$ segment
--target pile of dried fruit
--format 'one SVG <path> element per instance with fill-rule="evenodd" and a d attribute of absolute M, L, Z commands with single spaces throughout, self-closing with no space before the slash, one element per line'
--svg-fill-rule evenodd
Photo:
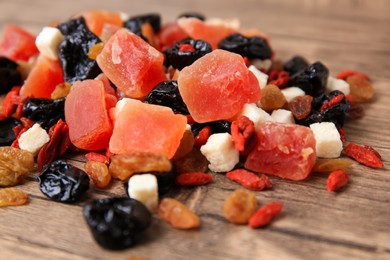
<path fill-rule="evenodd" d="M 365 165 L 376 168 L 384 167 L 379 153 L 371 147 L 350 143 L 343 148 L 346 136 L 343 126 L 346 119 L 362 118 L 361 102 L 372 100 L 374 93 L 369 76 L 357 71 L 344 71 L 333 77 L 322 62 L 309 63 L 298 55 L 285 62 L 276 59 L 268 36 L 256 30 L 248 31 L 241 29 L 237 20 L 206 19 L 200 14 L 189 13 L 181 15 L 177 20 L 163 24 L 158 13 L 129 17 L 122 13 L 105 11 L 86 11 L 74 16 L 66 22 L 43 28 L 37 37 L 16 26 L 7 25 L 0 43 L 0 92 L 2 96 L 0 118 L 0 185 L 4 187 L 17 185 L 33 169 L 35 161 L 41 173 L 38 178 L 40 190 L 52 200 L 69 203 L 79 200 L 92 183 L 99 189 L 107 188 L 112 178 L 124 181 L 129 197 L 100 199 L 85 204 L 84 215 L 94 237 L 101 246 L 111 249 L 120 249 L 132 246 L 137 236 L 150 225 L 152 213 L 157 213 L 161 219 L 175 228 L 184 229 L 199 228 L 201 219 L 179 201 L 165 196 L 173 186 L 193 186 L 206 185 L 214 180 L 208 171 L 219 172 L 246 189 L 235 190 L 225 201 L 223 213 L 228 222 L 248 225 L 253 228 L 263 227 L 280 214 L 284 205 L 280 202 L 273 202 L 258 208 L 255 191 L 270 189 L 272 185 L 267 175 L 272 175 L 291 180 L 304 180 L 313 172 L 330 172 L 327 184 L 328 191 L 338 190 L 348 183 L 347 169 L 353 162 L 341 157 L 342 153 Z M 15 188 L 1 188 L 0 193 L 0 206 L 19 205 L 27 202 L 27 195 Z M 83 170 L 74 167 L 62 159 L 63 154 L 83 150 L 87 161 Z"/>

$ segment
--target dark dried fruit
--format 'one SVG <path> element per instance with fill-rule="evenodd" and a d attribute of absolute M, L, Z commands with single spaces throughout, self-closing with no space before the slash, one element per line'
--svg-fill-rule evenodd
<path fill-rule="evenodd" d="M 84 217 L 89 227 L 94 238 L 102 247 L 113 250 L 120 250 L 133 246 L 138 235 L 147 228 L 149 227 L 152 219 L 151 214 L 145 206 L 135 199 L 128 198 L 112 197 L 114 198 L 97 199 L 86 204 L 83 209 Z"/>
<path fill-rule="evenodd" d="M 154 33 L 158 33 L 160 30 L 161 22 L 161 18 L 159 14 L 155 13 L 150 13 L 152 14 L 145 14 L 131 17 L 131 18 L 124 22 L 124 27 L 128 29 L 132 32 L 140 36 L 142 35 L 142 25 L 146 23 L 148 23 L 152 26 Z"/>
<path fill-rule="evenodd" d="M 98 66 L 96 61 L 89 58 L 88 55 L 90 48 L 102 41 L 98 37 L 89 30 L 83 17 L 80 18 L 71 20 L 58 26 L 59 29 L 65 37 L 64 41 L 59 45 L 59 54 L 61 61 L 64 74 L 64 79 L 66 82 L 73 83 L 79 80 L 91 79 L 96 77 L 102 72 Z"/>
<path fill-rule="evenodd" d="M 194 136 L 197 136 L 201 130 L 207 126 L 210 126 L 211 130 L 211 134 L 220 133 L 230 133 L 231 123 L 231 122 L 223 120 L 217 120 L 219 121 L 215 121 L 204 123 L 194 123 L 191 128 L 192 131 Z"/>
<path fill-rule="evenodd" d="M 298 96 L 294 98 L 288 103 L 288 107 L 289 109 L 292 113 L 295 119 L 300 120 L 304 119 L 311 113 L 313 97 L 308 95 L 303 95 L 305 96 Z"/>
<path fill-rule="evenodd" d="M 178 17 L 178 19 L 183 17 L 186 18 L 196 18 L 202 21 L 206 20 L 205 19 L 205 16 L 203 14 L 196 12 L 187 12 L 180 14 Z"/>
<path fill-rule="evenodd" d="M 200 40 L 189 39 L 185 39 L 176 43 L 171 47 L 165 51 L 165 64 L 167 67 L 170 65 L 174 68 L 181 70 L 185 67 L 190 65 L 198 59 L 203 56 L 212 51 L 211 45 L 207 42 Z M 188 48 L 183 48 L 184 45 Z"/>
<path fill-rule="evenodd" d="M 189 114 L 187 107 L 183 101 L 179 91 L 177 81 L 165 81 L 158 84 L 147 96 L 144 101 L 146 103 L 159 105 L 169 107 L 176 113 L 185 114 Z"/>
<path fill-rule="evenodd" d="M 263 60 L 266 59 L 270 59 L 272 55 L 272 51 L 266 39 L 256 36 L 249 38 L 237 33 L 233 33 L 225 38 L 218 44 L 218 48 L 230 51 L 241 55 L 250 59 L 255 59 L 255 58 Z"/>
<path fill-rule="evenodd" d="M 81 195 L 89 189 L 89 178 L 87 174 L 83 171 L 69 164 L 63 160 L 58 160 L 47 165 L 38 177 L 39 184 L 41 192 L 51 199 L 55 201 L 62 202 L 74 202 L 80 199 Z"/>
<path fill-rule="evenodd" d="M 299 56 L 295 56 L 290 59 L 286 61 L 283 65 L 283 69 L 288 72 L 290 76 L 291 76 L 305 69 L 309 66 L 309 64 L 303 57 Z"/>
<path fill-rule="evenodd" d="M 16 138 L 16 136 L 13 130 L 13 128 L 17 126 L 21 126 L 21 122 L 17 119 L 10 117 L 12 118 L 7 118 L 5 119 L 0 121 L 0 146 L 10 146 L 12 143 Z"/>
<path fill-rule="evenodd" d="M 18 64 L 11 60 L 5 57 L 0 57 L 0 95 L 8 93 L 11 89 L 13 87 L 22 85 L 22 77 L 20 73 L 17 69 L 18 68 Z"/>

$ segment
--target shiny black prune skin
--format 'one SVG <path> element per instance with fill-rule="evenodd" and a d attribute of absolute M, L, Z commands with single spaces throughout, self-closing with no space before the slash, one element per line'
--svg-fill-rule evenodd
<path fill-rule="evenodd" d="M 268 43 L 264 38 L 256 36 L 252 37 L 246 37 L 238 33 L 234 33 L 221 40 L 218 45 L 218 48 L 230 51 L 241 55 L 250 59 L 259 59 L 263 60 L 266 59 L 270 59 L 272 55 L 272 51 Z"/>
<path fill-rule="evenodd" d="M 20 86 L 22 83 L 22 77 L 20 73 L 17 69 L 18 68 L 18 64 L 11 60 L 5 57 L 0 57 L 0 95 L 8 93 L 11 89 L 12 87 L 16 86 Z"/>
<path fill-rule="evenodd" d="M 38 177 L 39 186 L 42 193 L 52 200 L 59 202 L 69 203 L 78 201 L 83 194 L 89 189 L 89 183 L 90 181 L 88 175 L 82 170 L 71 165 L 63 160 L 57 160 L 45 166 L 45 167 L 41 173 Z"/>
<path fill-rule="evenodd" d="M 301 56 L 297 55 L 286 61 L 283 65 L 283 69 L 287 72 L 288 72 L 290 76 L 291 76 L 305 69 L 309 66 L 309 63 Z"/>
<path fill-rule="evenodd" d="M 211 134 L 220 133 L 230 133 L 231 126 L 231 122 L 223 120 L 217 120 L 219 121 L 215 121 L 204 123 L 194 123 L 191 128 L 191 130 L 194 136 L 197 136 L 202 129 L 207 126 L 210 126 L 211 130 Z"/>
<path fill-rule="evenodd" d="M 154 104 L 169 107 L 176 113 L 185 114 L 189 114 L 187 107 L 184 102 L 180 94 L 178 87 L 177 81 L 165 81 L 158 84 L 147 96 L 144 100 L 145 103 Z"/>
<path fill-rule="evenodd" d="M 140 36 L 142 35 L 141 31 L 142 29 L 142 25 L 145 23 L 149 23 L 152 27 L 154 32 L 157 33 L 160 31 L 161 23 L 161 17 L 159 14 L 155 13 L 149 13 L 151 14 L 146 14 L 135 16 L 132 17 L 124 22 L 124 27 L 128 29 L 132 32 Z"/>
<path fill-rule="evenodd" d="M 185 67 L 190 65 L 198 59 L 203 56 L 212 51 L 211 45 L 207 42 L 200 40 L 189 39 L 185 39 L 176 43 L 171 47 L 164 52 L 165 56 L 165 60 L 164 64 L 166 67 L 171 66 L 176 69 L 181 70 Z M 191 45 L 194 49 L 194 51 L 183 51 L 179 49 L 182 44 L 187 44 Z"/>
<path fill-rule="evenodd" d="M 143 231 L 150 226 L 152 218 L 151 219 L 151 214 L 145 206 L 135 199 L 118 197 L 113 197 L 111 198 L 99 199 L 86 203 L 83 209 L 83 214 L 93 236 L 100 246 L 112 250 L 119 250 L 128 248 L 133 246 L 138 235 Z"/>
<path fill-rule="evenodd" d="M 205 16 L 203 14 L 196 12 L 186 12 L 181 14 L 178 16 L 178 20 L 180 18 L 196 18 L 202 21 L 206 20 L 205 19 Z"/>
<path fill-rule="evenodd" d="M 49 130 L 51 126 L 57 123 L 59 119 L 65 120 L 64 114 L 64 110 L 65 98 L 56 99 L 52 100 L 53 99 L 37 98 L 30 98 L 26 100 L 26 101 L 23 107 L 23 111 L 22 116 L 28 118 L 37 123 L 46 130 Z"/>
<path fill-rule="evenodd" d="M 17 119 L 10 117 L 12 118 L 7 118 L 3 120 L 0 121 L 0 146 L 10 146 L 12 143 L 16 138 L 15 134 L 13 130 L 14 127 L 20 125 L 22 125 L 20 121 Z"/>
<path fill-rule="evenodd" d="M 302 71 L 299 72 L 292 76 L 290 80 L 288 81 L 287 86 L 293 86 L 301 88 L 307 95 L 311 95 L 315 98 L 325 93 L 325 90 L 329 74 L 329 70 L 325 65 L 320 62 L 315 62 Z"/>
<path fill-rule="evenodd" d="M 63 70 L 65 81 L 73 84 L 75 81 L 95 78 L 101 71 L 96 61 L 89 58 L 88 53 L 91 47 L 102 41 L 99 38 L 89 30 L 83 17 L 82 17 L 60 24 L 58 28 L 66 38 L 61 43 L 59 47 L 59 54 Z"/>

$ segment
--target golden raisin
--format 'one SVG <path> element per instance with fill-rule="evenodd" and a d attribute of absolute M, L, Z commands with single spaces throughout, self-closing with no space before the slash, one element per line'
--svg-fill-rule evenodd
<path fill-rule="evenodd" d="M 322 172 L 326 173 L 327 172 L 331 172 L 336 170 L 345 169 L 351 166 L 354 163 L 350 160 L 348 159 L 339 158 L 327 159 L 323 158 L 325 159 L 317 159 L 317 160 L 312 170 L 312 172 Z"/>
<path fill-rule="evenodd" d="M 151 24 L 149 23 L 143 23 L 141 27 L 141 32 L 143 36 L 147 39 L 150 45 L 155 46 L 155 36 L 153 28 Z"/>
<path fill-rule="evenodd" d="M 186 206 L 177 200 L 172 198 L 164 198 L 160 203 L 158 209 L 158 214 L 161 219 L 175 228 L 180 229 L 189 229 L 198 228 L 200 225 L 200 221 L 199 217 L 195 214 Z"/>
<path fill-rule="evenodd" d="M 87 161 L 84 166 L 84 169 L 88 175 L 92 180 L 95 186 L 102 189 L 108 186 L 111 180 L 111 176 L 108 169 L 107 164 L 96 161 Z"/>
<path fill-rule="evenodd" d="M 302 96 L 298 96 L 292 99 L 288 104 L 288 108 L 292 113 L 295 118 L 299 120 L 306 118 L 310 113 L 312 108 L 312 105 L 313 97 L 309 95 L 306 95 Z"/>
<path fill-rule="evenodd" d="M 350 86 L 350 93 L 353 97 L 355 102 L 366 102 L 372 99 L 374 95 L 375 94 L 374 89 L 370 81 L 358 75 L 354 75 L 347 77 L 346 81 Z"/>
<path fill-rule="evenodd" d="M 172 165 L 169 159 L 163 154 L 159 154 L 147 152 L 131 152 L 133 153 L 121 154 L 115 155 L 111 157 L 111 162 L 109 167 L 109 171 L 113 178 L 117 178 L 121 180 L 126 180 L 135 173 L 148 172 L 153 172 L 151 171 L 160 172 L 168 172 L 172 170 Z"/>
<path fill-rule="evenodd" d="M 198 148 L 193 148 L 189 153 L 179 160 L 175 161 L 176 171 L 179 173 L 200 172 L 204 172 L 208 171 L 208 165 L 209 163 L 206 158 L 200 151 Z"/>
<path fill-rule="evenodd" d="M 54 90 L 51 94 L 51 99 L 56 99 L 64 97 L 66 97 L 70 91 L 71 87 L 71 84 L 67 82 L 65 82 L 57 85 Z"/>
<path fill-rule="evenodd" d="M 104 44 L 105 43 L 102 42 L 98 43 L 92 46 L 89 50 L 88 54 L 88 58 L 93 59 L 91 60 L 96 60 L 96 58 L 100 53 L 103 50 Z"/>
<path fill-rule="evenodd" d="M 262 97 L 260 101 L 262 109 L 266 110 L 267 111 L 271 111 L 277 109 L 282 108 L 286 102 L 287 102 L 285 97 L 279 88 L 275 85 L 269 84 L 262 89 Z"/>
<path fill-rule="evenodd" d="M 191 152 L 195 142 L 194 137 L 191 130 L 186 130 L 182 138 L 179 146 L 173 158 L 173 160 L 177 160 L 182 158 L 190 152 Z"/>
<path fill-rule="evenodd" d="M 22 189 L 14 188 L 2 188 L 4 189 L 0 189 L 0 207 L 9 206 L 17 206 L 22 205 L 27 203 L 28 199 L 28 195 L 21 190 Z"/>
<path fill-rule="evenodd" d="M 29 171 L 33 170 L 34 166 L 34 157 L 30 152 L 16 148 L 8 146 L 3 146 L 5 147 L 0 147 L 0 186 L 12 186 L 20 183 Z"/>
<path fill-rule="evenodd" d="M 230 222 L 236 224 L 247 224 L 250 218 L 255 212 L 257 208 L 257 204 L 256 197 L 254 192 L 243 189 L 236 189 L 225 201 L 223 210 L 225 218 Z"/>

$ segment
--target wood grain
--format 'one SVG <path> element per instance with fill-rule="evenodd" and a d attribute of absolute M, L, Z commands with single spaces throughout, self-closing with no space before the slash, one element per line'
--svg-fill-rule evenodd
<path fill-rule="evenodd" d="M 257 193 L 258 201 L 262 204 L 272 201 L 282 201 L 285 205 L 282 215 L 266 229 L 252 230 L 247 227 L 229 224 L 223 219 L 222 208 L 225 197 L 239 186 L 219 174 L 213 174 L 216 181 L 205 187 L 175 190 L 171 194 L 188 205 L 201 216 L 202 226 L 199 231 L 180 231 L 172 229 L 155 217 L 144 238 L 132 249 L 116 252 L 104 250 L 94 242 L 82 216 L 82 205 L 87 199 L 125 194 L 122 184 L 116 180 L 108 190 L 99 190 L 92 188 L 80 203 L 69 205 L 49 201 L 39 190 L 33 173 L 20 187 L 29 194 L 31 199 L 29 205 L 18 207 L 0 208 L 0 259 L 128 259 L 132 256 L 142 256 L 151 259 L 381 259 L 390 259 L 390 173 L 388 169 L 390 158 L 390 132 L 389 128 L 390 74 L 390 2 L 385 0 L 370 1 L 366 0 L 325 0 L 311 1 L 253 0 L 181 1 L 177 0 L 155 1 L 95 1 L 91 0 L 77 1 L 20 0 L 16 1 L 0 1 L 0 32 L 6 23 L 15 23 L 37 34 L 43 26 L 54 20 L 63 21 L 81 10 L 92 9 L 120 10 L 131 15 L 150 12 L 160 12 L 165 22 L 171 20 L 184 11 L 198 11 L 209 17 L 239 18 L 245 28 L 259 28 L 270 35 L 277 58 L 284 60 L 296 54 L 302 55 L 312 62 L 319 60 L 328 66 L 333 75 L 344 69 L 353 69 L 365 72 L 372 77 L 377 94 L 374 101 L 365 105 L 365 118 L 348 122 L 346 128 L 348 141 L 371 145 L 381 153 L 385 164 L 385 169 L 376 170 L 357 164 L 350 169 L 351 182 L 341 193 L 330 193 L 325 190 L 326 174 L 314 174 L 304 182 L 293 182 L 271 177 L 274 186 L 273 190 Z M 74 161 L 78 166 L 82 166 L 81 162 Z"/>

